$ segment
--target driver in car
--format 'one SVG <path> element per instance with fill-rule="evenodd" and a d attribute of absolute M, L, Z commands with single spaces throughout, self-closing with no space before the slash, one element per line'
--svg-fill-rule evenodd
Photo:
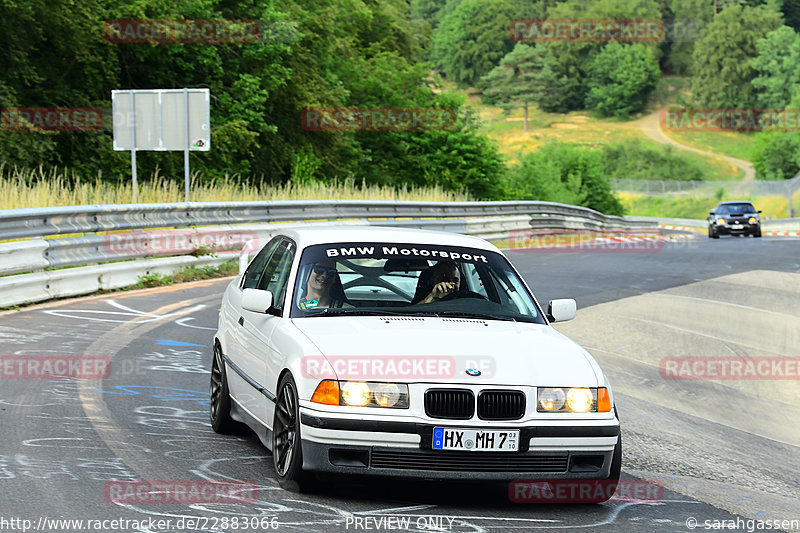
<path fill-rule="evenodd" d="M 341 283 L 334 261 L 318 261 L 312 266 L 306 283 L 304 292 L 297 305 L 302 309 L 307 310 L 322 308 L 333 308 L 352 307 L 352 305 L 346 302 L 344 298 L 339 298 L 331 295 L 332 289 L 338 284 L 339 292 L 343 294 L 343 290 L 341 290 Z"/>
<path fill-rule="evenodd" d="M 450 261 L 439 261 L 438 263 L 420 275 L 420 282 L 413 300 L 411 304 L 424 304 L 438 301 L 451 294 L 458 292 L 460 288 L 460 272 L 455 263 Z"/>

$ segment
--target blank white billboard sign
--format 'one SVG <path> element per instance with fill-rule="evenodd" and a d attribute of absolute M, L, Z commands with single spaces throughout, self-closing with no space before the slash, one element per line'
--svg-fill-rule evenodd
<path fill-rule="evenodd" d="M 188 149 L 192 151 L 208 151 L 210 147 L 210 100 L 209 89 L 155 89 L 151 90 L 112 90 L 113 126 L 113 150 L 181 151 Z"/>

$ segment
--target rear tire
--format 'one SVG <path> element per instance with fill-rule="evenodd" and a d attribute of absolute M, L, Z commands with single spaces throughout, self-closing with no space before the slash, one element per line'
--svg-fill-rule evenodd
<path fill-rule="evenodd" d="M 297 388 L 291 374 L 287 373 L 281 378 L 278 387 L 273 425 L 273 443 L 272 456 L 277 479 L 281 487 L 292 492 L 307 492 L 311 487 L 310 474 L 302 469 L 303 460 L 302 455 L 302 445 Z"/>

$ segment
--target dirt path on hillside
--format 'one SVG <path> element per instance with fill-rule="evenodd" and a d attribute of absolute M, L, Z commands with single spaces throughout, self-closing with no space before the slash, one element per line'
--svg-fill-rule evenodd
<path fill-rule="evenodd" d="M 690 151 L 703 155 L 716 157 L 725 161 L 744 171 L 744 176 L 743 181 L 753 181 L 755 178 L 755 170 L 751 162 L 720 154 L 702 150 L 679 143 L 663 133 L 660 127 L 659 120 L 659 116 L 662 110 L 659 110 L 644 117 L 638 121 L 640 127 L 647 137 L 657 142 L 661 143 L 670 144 L 679 149 Z"/>

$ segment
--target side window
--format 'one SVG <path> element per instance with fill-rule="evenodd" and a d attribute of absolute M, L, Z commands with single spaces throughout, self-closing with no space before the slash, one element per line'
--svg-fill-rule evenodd
<path fill-rule="evenodd" d="M 257 288 L 262 278 L 263 273 L 268 260 L 281 241 L 281 238 L 274 238 L 261 250 L 251 262 L 244 274 L 242 281 L 241 288 Z"/>
<path fill-rule="evenodd" d="M 267 262 L 265 269 L 257 287 L 258 289 L 272 291 L 274 299 L 274 306 L 278 308 L 282 308 L 291 266 L 294 256 L 294 248 L 292 243 L 284 240 L 278 246 Z"/>
<path fill-rule="evenodd" d="M 462 270 L 466 270 L 466 275 L 462 281 L 462 288 L 479 294 L 488 300 L 489 296 L 485 288 L 479 272 L 474 265 L 466 264 Z"/>

